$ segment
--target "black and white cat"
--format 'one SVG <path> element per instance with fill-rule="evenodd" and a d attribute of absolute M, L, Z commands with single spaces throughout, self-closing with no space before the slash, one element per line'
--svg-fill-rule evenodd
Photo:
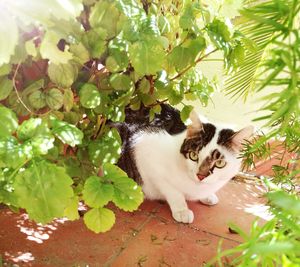
<path fill-rule="evenodd" d="M 149 199 L 166 200 L 170 206 L 173 218 L 178 222 L 189 223 L 193 222 L 194 215 L 187 205 L 186 200 L 200 201 L 208 205 L 214 205 L 218 203 L 218 197 L 214 194 L 229 181 L 240 169 L 241 160 L 238 156 L 244 140 L 250 137 L 254 131 L 252 126 L 244 128 L 237 132 L 230 129 L 219 128 L 213 124 L 201 122 L 197 113 L 192 111 L 190 115 L 191 124 L 186 126 L 181 122 L 179 112 L 168 105 L 162 105 L 162 111 L 150 124 L 147 115 L 148 109 L 137 112 L 127 110 L 126 122 L 114 124 L 119 130 L 123 143 L 122 154 L 118 164 L 131 177 L 141 184 L 145 197 Z"/>

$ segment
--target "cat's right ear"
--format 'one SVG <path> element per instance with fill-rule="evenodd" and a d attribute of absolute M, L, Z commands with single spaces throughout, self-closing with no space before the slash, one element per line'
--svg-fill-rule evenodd
<path fill-rule="evenodd" d="M 203 126 L 198 114 L 197 113 L 197 112 L 193 109 L 190 114 L 189 117 L 191 123 L 188 125 L 187 130 L 187 137 L 190 138 L 191 138 L 198 135 L 200 131 L 204 130 L 203 129 Z"/>

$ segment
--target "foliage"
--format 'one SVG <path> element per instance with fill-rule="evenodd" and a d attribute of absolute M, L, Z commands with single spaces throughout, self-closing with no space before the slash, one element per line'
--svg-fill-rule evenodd
<path fill-rule="evenodd" d="M 254 222 L 249 236 L 236 226 L 230 226 L 243 237 L 244 242 L 235 248 L 219 253 L 217 259 L 212 260 L 210 264 L 217 261 L 219 266 L 223 266 L 221 260 L 223 256 L 235 256 L 230 266 L 300 266 L 300 230 L 299 226 L 300 220 L 300 199 L 296 194 L 299 189 L 300 121 L 300 111 L 299 107 L 300 99 L 300 70 L 299 66 L 300 58 L 300 38 L 299 34 L 300 18 L 300 2 L 296 0 L 287 1 L 279 0 L 269 1 L 252 1 L 248 7 L 241 10 L 240 31 L 257 44 L 255 51 L 248 50 L 244 62 L 237 71 L 232 73 L 232 77 L 227 80 L 227 91 L 234 96 L 247 96 L 251 91 L 256 92 L 263 90 L 269 90 L 273 86 L 273 93 L 267 93 L 263 99 L 264 103 L 263 109 L 267 112 L 266 116 L 255 119 L 258 120 L 265 120 L 269 131 L 259 136 L 251 142 L 246 143 L 244 151 L 245 165 L 249 166 L 253 165 L 255 159 L 267 159 L 274 150 L 283 152 L 278 153 L 279 164 L 272 166 L 274 177 L 264 181 L 269 189 L 268 197 L 270 208 L 273 218 L 261 227 Z M 288 153 L 293 156 L 286 165 L 281 164 Z M 281 141 L 274 145 L 268 141 L 273 138 Z M 278 88 L 274 93 L 274 87 Z"/>
<path fill-rule="evenodd" d="M 243 238 L 244 242 L 236 247 L 232 249 L 222 252 L 217 256 L 218 260 L 219 266 L 223 266 L 221 259 L 223 256 L 235 255 L 234 259 L 231 261 L 230 266 L 247 266 L 251 267 L 262 266 L 279 266 L 290 267 L 299 266 L 300 262 L 300 242 L 299 238 L 300 234 L 300 200 L 296 195 L 290 194 L 280 190 L 276 190 L 267 194 L 271 207 L 272 219 L 262 226 L 258 225 L 257 220 L 253 223 L 249 234 L 246 233 L 238 227 L 234 225 L 230 226 L 234 230 Z M 207 263 L 208 267 L 211 263 Z"/>
<path fill-rule="evenodd" d="M 210 5 L 197 1 L 150 1 L 124 0 L 110 1 L 106 0 L 24 1 L 10 1 L 0 0 L 0 13 L 1 17 L 0 34 L 4 39 L 0 43 L 0 201 L 14 209 L 24 208 L 31 218 L 39 222 L 46 223 L 57 217 L 66 216 L 70 219 L 78 219 L 78 205 L 81 201 L 90 209 L 83 217 L 88 228 L 98 233 L 110 230 L 116 219 L 108 205 L 111 201 L 122 210 L 131 211 L 136 210 L 143 199 L 140 187 L 115 165 L 120 154 L 121 141 L 118 132 L 105 124 L 109 121 L 123 121 L 125 117 L 124 110 L 127 105 L 136 111 L 142 104 L 150 108 L 150 118 L 161 111 L 160 103 L 168 101 L 171 105 L 182 104 L 181 120 L 186 120 L 191 110 L 191 106 L 183 104 L 184 100 L 198 100 L 205 106 L 216 86 L 196 69 L 196 64 L 218 50 L 223 51 L 226 69 L 236 68 L 241 60 L 246 49 L 243 44 L 251 42 L 237 32 L 226 19 L 227 14 L 232 17 L 237 12 L 230 1 L 225 1 L 221 8 L 212 9 Z"/>

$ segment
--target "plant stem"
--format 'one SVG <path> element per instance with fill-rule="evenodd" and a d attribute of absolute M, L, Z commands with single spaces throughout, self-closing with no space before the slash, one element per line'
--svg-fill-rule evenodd
<path fill-rule="evenodd" d="M 217 51 L 219 49 L 215 49 L 213 50 L 201 57 L 197 59 L 194 63 L 190 65 L 186 68 L 177 74 L 177 75 L 170 79 L 170 81 L 172 81 L 180 77 L 185 73 L 191 68 L 201 61 L 205 58 L 209 56 L 211 54 Z"/>
<path fill-rule="evenodd" d="M 23 101 L 20 96 L 16 86 L 16 76 L 17 76 L 20 65 L 20 61 L 17 65 L 17 66 L 12 79 L 14 89 L 16 93 L 17 97 L 19 101 L 25 108 L 28 112 L 32 114 L 37 115 L 39 115 L 32 111 L 31 111 Z"/>

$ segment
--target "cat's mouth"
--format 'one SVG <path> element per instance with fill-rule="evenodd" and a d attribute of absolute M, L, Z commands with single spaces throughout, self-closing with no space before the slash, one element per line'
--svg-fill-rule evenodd
<path fill-rule="evenodd" d="M 207 176 L 201 174 L 197 174 L 197 176 L 200 181 L 204 180 Z"/>

